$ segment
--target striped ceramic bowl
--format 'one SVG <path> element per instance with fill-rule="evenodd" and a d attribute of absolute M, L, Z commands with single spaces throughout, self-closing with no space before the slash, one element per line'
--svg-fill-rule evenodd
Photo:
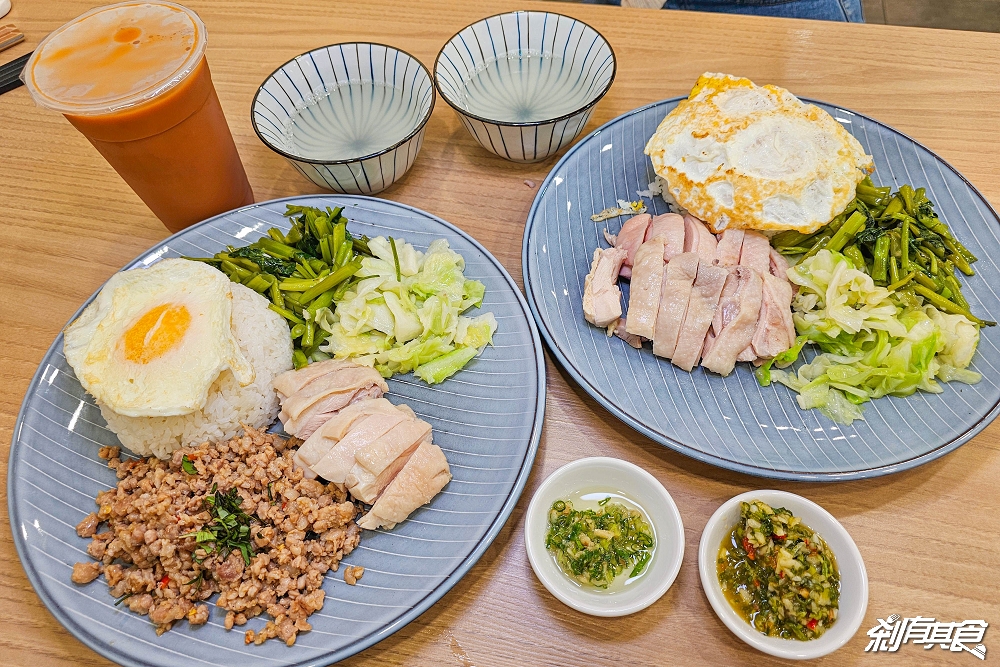
<path fill-rule="evenodd" d="M 404 175 L 411 167 L 421 146 L 425 125 L 434 107 L 435 93 L 429 72 L 416 58 L 401 50 L 375 43 L 343 43 L 319 48 L 295 57 L 277 69 L 261 85 L 252 103 L 252 124 L 259 138 L 270 148 L 284 157 L 301 173 L 320 187 L 341 193 L 370 195 L 382 191 Z"/>
<path fill-rule="evenodd" d="M 486 18 L 463 29 L 447 43 L 437 57 L 434 67 L 435 84 L 443 99 L 457 111 L 463 123 L 483 147 L 501 157 L 518 162 L 535 162 L 545 159 L 572 141 L 582 131 L 598 101 L 607 93 L 614 79 L 616 67 L 614 52 L 602 35 L 584 22 L 556 13 L 536 11 L 517 11 Z"/>

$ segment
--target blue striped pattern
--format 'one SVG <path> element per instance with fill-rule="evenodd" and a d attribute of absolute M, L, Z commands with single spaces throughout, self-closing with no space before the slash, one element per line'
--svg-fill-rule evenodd
<path fill-rule="evenodd" d="M 434 107 L 435 93 L 429 72 L 416 58 L 398 49 L 374 43 L 343 43 L 319 48 L 297 56 L 277 69 L 261 86 L 252 103 L 252 124 L 258 136 L 269 148 L 282 155 L 303 175 L 320 187 L 340 193 L 357 194 L 375 194 L 390 186 L 410 169 L 422 144 L 425 125 Z"/>
<path fill-rule="evenodd" d="M 594 107 L 609 89 L 615 76 L 616 64 L 613 50 L 600 33 L 581 21 L 552 12 L 518 11 L 486 18 L 463 29 L 443 47 L 434 65 L 435 84 L 443 99 L 457 111 L 464 125 L 484 148 L 506 159 L 521 162 L 535 162 L 545 159 L 574 140 L 584 128 Z"/>
<path fill-rule="evenodd" d="M 14 429 L 8 474 L 10 521 L 18 553 L 31 582 L 51 613 L 81 641 L 116 663 L 132 667 L 216 666 L 265 667 L 326 665 L 348 657 L 399 630 L 443 596 L 483 554 L 504 525 L 524 487 L 537 450 L 544 411 L 545 378 L 540 340 L 524 299 L 506 271 L 482 246 L 453 226 L 417 209 L 385 200 L 347 196 L 312 196 L 277 200 L 233 211 L 192 227 L 154 247 L 126 268 L 146 266 L 164 257 L 204 256 L 260 238 L 271 225 L 287 230 L 285 203 L 322 207 L 344 206 L 353 233 L 402 237 L 424 251 L 432 240 L 444 237 L 466 260 L 466 275 L 487 285 L 482 310 L 494 312 L 499 324 L 493 344 L 463 370 L 442 384 L 429 386 L 407 375 L 389 379 L 390 400 L 407 404 L 434 427 L 434 441 L 444 449 L 454 478 L 435 499 L 392 530 L 364 531 L 360 545 L 345 562 L 367 568 L 357 587 L 344 584 L 342 572 L 327 574 L 325 607 L 309 618 L 314 630 L 301 634 L 291 649 L 278 640 L 258 647 L 244 645 L 242 628 L 227 633 L 222 626 L 224 612 L 212 605 L 209 625 L 192 630 L 185 622 L 158 638 L 148 620 L 114 605 L 103 577 L 83 587 L 70 582 L 72 564 L 89 559 L 84 550 L 89 542 L 76 536 L 74 526 L 94 508 L 96 492 L 116 485 L 115 475 L 97 456 L 98 446 L 118 442 L 64 360 L 60 335 L 45 356 L 31 384 Z M 245 627 L 260 630 L 267 619 L 260 616 Z"/>
<path fill-rule="evenodd" d="M 741 364 L 726 379 L 698 368 L 690 374 L 653 355 L 648 345 L 640 351 L 586 323 L 582 311 L 582 288 L 596 246 L 607 246 L 601 231 L 619 232 L 623 218 L 594 223 L 588 217 L 621 199 L 632 200 L 655 176 L 642 148 L 678 98 L 637 109 L 607 123 L 578 144 L 555 166 L 539 190 L 527 221 L 522 254 L 524 282 L 529 302 L 552 353 L 588 393 L 620 419 L 661 444 L 713 465 L 767 477 L 808 481 L 868 478 L 917 466 L 953 450 L 982 430 L 997 415 L 1000 404 L 1000 353 L 998 328 L 985 328 L 972 367 L 984 375 L 979 385 L 946 384 L 942 394 L 919 393 L 907 398 L 883 398 L 865 405 L 865 420 L 839 426 L 814 410 L 800 411 L 793 392 L 778 384 L 760 388 L 749 365 Z M 975 276 L 964 280 L 972 311 L 995 320 L 1000 311 L 1000 220 L 985 199 L 955 170 L 918 143 L 874 120 L 834 106 L 816 103 L 844 125 L 875 159 L 874 181 L 896 188 L 905 183 L 925 187 L 940 216 L 979 259 Z M 665 203 L 659 197 L 647 202 L 652 214 L 668 212 Z"/>

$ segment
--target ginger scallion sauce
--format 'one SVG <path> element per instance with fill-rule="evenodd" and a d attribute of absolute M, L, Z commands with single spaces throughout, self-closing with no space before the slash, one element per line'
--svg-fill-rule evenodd
<path fill-rule="evenodd" d="M 612 591 L 622 588 L 623 583 L 639 577 L 646 569 L 653 556 L 655 545 L 655 536 L 651 525 L 642 511 L 620 496 L 602 493 L 600 500 L 594 501 L 595 494 L 581 494 L 575 498 L 557 499 L 549 509 L 546 548 L 551 553 L 562 570 L 579 584 Z"/>

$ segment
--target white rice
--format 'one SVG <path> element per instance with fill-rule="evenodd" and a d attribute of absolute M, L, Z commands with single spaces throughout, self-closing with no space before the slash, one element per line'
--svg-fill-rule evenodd
<path fill-rule="evenodd" d="M 136 455 L 167 458 L 178 448 L 197 445 L 207 441 L 224 441 L 232 438 L 242 431 L 242 424 L 256 428 L 267 428 L 275 419 L 279 410 L 278 398 L 273 388 L 273 380 L 276 375 L 292 368 L 292 343 L 288 327 L 283 318 L 269 308 L 265 298 L 243 285 L 233 284 L 232 324 L 241 351 L 255 371 L 255 381 L 241 388 L 229 370 L 224 370 L 209 391 L 208 399 L 203 409 L 186 415 L 163 417 L 131 417 L 120 415 L 98 401 L 100 409 L 111 430 L 117 434 L 121 444 Z"/>

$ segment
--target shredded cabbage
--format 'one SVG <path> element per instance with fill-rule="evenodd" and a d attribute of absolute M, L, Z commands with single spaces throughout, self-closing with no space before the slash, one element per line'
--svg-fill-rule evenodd
<path fill-rule="evenodd" d="M 767 386 L 772 379 L 798 392 L 797 401 L 802 409 L 817 409 L 834 421 L 847 424 L 863 418 L 861 404 L 887 395 L 907 396 L 919 390 L 935 393 L 943 391 L 938 381 L 958 381 L 974 385 L 982 376 L 968 368 L 979 340 L 979 327 L 962 315 L 944 313 L 929 305 L 897 305 L 889 291 L 874 284 L 870 276 L 854 267 L 850 259 L 837 252 L 823 250 L 787 271 L 789 280 L 800 288 L 792 303 L 793 318 L 799 338 L 795 347 L 761 367 L 756 374 L 760 383 Z M 771 369 L 772 364 L 786 365 L 795 361 L 806 342 L 814 342 L 822 352 L 793 371 Z"/>
<path fill-rule="evenodd" d="M 403 240 L 378 237 L 367 242 L 374 256 L 364 258 L 356 277 L 360 280 L 329 308 L 321 309 L 316 315 L 316 323 L 328 336 L 320 351 L 338 358 L 348 358 L 372 366 L 385 377 L 411 372 L 431 384 L 440 382 L 454 374 L 491 343 L 498 324 L 492 312 L 469 318 L 462 314 L 471 308 L 481 306 L 485 293 L 484 283 L 464 278 L 464 258 L 441 239 L 433 241 L 425 254 Z"/>

